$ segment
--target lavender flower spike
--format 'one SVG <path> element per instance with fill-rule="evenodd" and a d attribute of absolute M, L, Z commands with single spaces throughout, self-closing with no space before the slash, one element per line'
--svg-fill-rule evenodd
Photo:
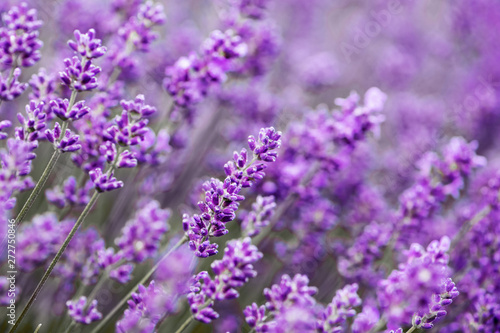
<path fill-rule="evenodd" d="M 240 153 L 234 152 L 234 160 L 225 164 L 224 169 L 227 176 L 223 183 L 217 179 L 212 179 L 202 184 L 205 191 L 205 200 L 197 203 L 202 214 L 195 214 L 191 217 L 187 215 L 183 215 L 183 227 L 189 238 L 189 246 L 198 257 L 207 257 L 217 254 L 217 244 L 211 244 L 209 238 L 222 236 L 228 233 L 226 223 L 234 220 L 240 202 L 246 198 L 240 194 L 241 188 L 251 187 L 258 180 L 262 179 L 265 175 L 263 171 L 267 166 L 260 161 L 274 162 L 277 156 L 276 150 L 281 146 L 281 133 L 271 127 L 261 129 L 258 140 L 251 136 L 249 138 L 249 144 L 254 156 L 249 161 L 247 150 L 243 148 Z"/>

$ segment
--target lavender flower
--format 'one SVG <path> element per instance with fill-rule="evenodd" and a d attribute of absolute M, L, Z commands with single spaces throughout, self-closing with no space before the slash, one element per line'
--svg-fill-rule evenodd
<path fill-rule="evenodd" d="M 43 102 L 38 104 L 32 100 L 26 107 L 27 119 L 19 112 L 17 117 L 22 126 L 17 128 L 16 129 L 16 135 L 19 139 L 28 141 L 32 142 L 44 137 L 43 130 L 46 126 L 46 115 L 43 111 L 44 106 Z"/>
<path fill-rule="evenodd" d="M 3 140 L 7 138 L 8 137 L 7 133 L 1 132 L 7 128 L 8 128 L 13 124 L 9 121 L 7 120 L 3 120 L 1 121 L 0 122 L 0 140 Z"/>
<path fill-rule="evenodd" d="M 353 308 L 359 306 L 362 302 L 357 293 L 358 288 L 358 284 L 346 285 L 343 289 L 337 291 L 331 303 L 327 307 L 318 325 L 318 330 L 321 332 L 342 332 L 343 330 L 342 324 L 346 321 L 347 318 L 355 316 L 356 312 Z"/>
<path fill-rule="evenodd" d="M 2 100 L 9 101 L 14 99 L 21 95 L 25 90 L 29 84 L 19 82 L 19 78 L 21 74 L 21 70 L 18 68 L 16 68 L 13 73 L 12 80 L 11 78 L 10 82 L 8 77 L 4 77 L 2 73 L 0 73 L 0 99 Z"/>
<path fill-rule="evenodd" d="M 318 292 L 317 288 L 308 286 L 309 280 L 306 276 L 298 274 L 291 278 L 286 274 L 281 277 L 280 283 L 264 290 L 264 295 L 267 301 L 264 306 L 258 307 L 255 303 L 245 308 L 244 312 L 247 323 L 259 333 L 277 330 L 280 324 L 284 327 L 288 326 L 285 318 L 296 318 L 296 316 L 287 316 L 288 313 L 300 313 L 303 311 L 293 311 L 296 309 L 314 309 L 316 306 L 316 301 L 312 296 Z M 313 325 L 315 330 L 315 320 L 308 323 Z M 276 318 L 273 321 L 272 317 Z"/>
<path fill-rule="evenodd" d="M 59 123 L 55 123 L 53 131 L 49 129 L 45 131 L 45 136 L 49 142 L 51 142 L 54 146 L 54 148 L 58 149 L 62 152 L 73 152 L 78 150 L 82 147 L 79 142 L 79 136 L 72 133 L 71 130 L 67 129 L 63 137 Z"/>
<path fill-rule="evenodd" d="M 68 41 L 68 46 L 81 56 L 88 59 L 93 59 L 98 58 L 102 56 L 106 53 L 106 47 L 101 46 L 101 40 L 94 37 L 96 33 L 94 29 L 90 29 L 86 34 L 82 34 L 79 30 L 75 30 L 74 34 L 76 42 L 72 40 Z"/>
<path fill-rule="evenodd" d="M 260 233 L 262 229 L 263 229 L 269 224 L 269 220 L 273 214 L 276 206 L 275 200 L 274 196 L 261 197 L 260 194 L 252 205 L 252 210 L 246 213 L 242 221 L 241 227 L 245 236 L 254 237 Z"/>
<path fill-rule="evenodd" d="M 114 177 L 112 172 L 109 174 L 103 174 L 101 168 L 97 168 L 89 172 L 90 177 L 97 191 L 102 192 L 111 191 L 123 187 L 123 182 L 118 180 Z"/>
<path fill-rule="evenodd" d="M 37 19 L 37 11 L 34 9 L 29 9 L 27 3 L 23 3 L 19 6 L 14 6 L 7 12 L 2 15 L 5 27 L 0 28 L 0 63 L 6 66 L 17 66 L 16 60 L 19 59 L 23 67 L 30 67 L 40 60 L 41 56 L 39 49 L 44 45 L 38 38 L 39 33 L 38 30 L 42 25 L 42 21 Z"/>
<path fill-rule="evenodd" d="M 68 110 L 69 105 L 69 101 L 67 99 L 61 100 L 63 99 L 59 99 L 50 101 L 50 111 L 62 120 L 64 121 L 69 120 L 73 121 L 77 120 L 81 118 L 90 112 L 90 108 L 84 105 L 85 103 L 84 101 L 80 101 L 73 105 L 71 109 L 72 110 Z"/>
<path fill-rule="evenodd" d="M 208 93 L 209 89 L 213 86 L 219 85 L 226 80 L 226 72 L 231 71 L 232 60 L 244 56 L 247 50 L 247 46 L 233 30 L 223 32 L 215 30 L 203 44 L 200 56 L 192 54 L 187 57 L 181 57 L 173 66 L 167 67 L 165 73 L 164 86 L 168 93 L 173 96 L 176 104 L 182 107 L 190 107 L 200 102 Z"/>
<path fill-rule="evenodd" d="M 61 208 L 68 206 L 85 206 L 90 200 L 90 191 L 94 185 L 91 181 L 87 181 L 83 187 L 78 188 L 76 177 L 70 176 L 64 183 L 62 187 L 56 187 L 52 189 L 48 189 L 45 193 L 48 201 L 53 204 Z"/>
<path fill-rule="evenodd" d="M 122 235 L 114 241 L 119 248 L 125 259 L 141 262 L 148 258 L 154 257 L 158 250 L 161 241 L 165 233 L 169 230 L 168 221 L 170 214 L 170 210 L 161 209 L 159 202 L 153 200 L 146 204 L 138 210 L 134 218 L 127 223 L 122 230 Z"/>
<path fill-rule="evenodd" d="M 255 156 L 249 162 L 247 152 L 244 148 L 240 153 L 234 152 L 234 162 L 231 161 L 225 164 L 224 169 L 227 176 L 223 183 L 215 178 L 202 184 L 205 191 L 205 200 L 198 203 L 202 215 L 196 214 L 190 217 L 186 213 L 183 217 L 183 226 L 189 238 L 189 246 L 194 251 L 196 256 L 203 257 L 211 256 L 217 254 L 217 244 L 211 244 L 209 238 L 222 236 L 227 234 L 226 223 L 234 220 L 236 211 L 244 197 L 240 193 L 241 189 L 253 186 L 254 182 L 263 178 L 266 165 L 257 161 L 275 162 L 277 154 L 274 149 L 280 148 L 281 133 L 272 128 L 261 129 L 257 142 L 253 136 L 249 136 L 249 146 Z"/>
<path fill-rule="evenodd" d="M 239 292 L 235 289 L 242 287 L 251 278 L 255 277 L 257 273 L 253 268 L 252 264 L 261 259 L 263 255 L 258 251 L 257 247 L 251 244 L 251 239 L 247 237 L 243 240 L 235 240 L 228 243 L 222 259 L 214 261 L 211 266 L 216 276 L 212 279 L 207 272 L 203 271 L 194 276 L 188 297 L 190 308 L 194 318 L 205 323 L 209 323 L 213 320 L 220 316 L 213 308 L 214 301 L 233 299 L 239 297 Z"/>
<path fill-rule="evenodd" d="M 102 318 L 102 314 L 97 310 L 97 300 L 93 300 L 87 308 L 87 299 L 85 296 L 81 296 L 78 301 L 69 301 L 66 303 L 68 310 L 68 312 L 72 319 L 76 322 L 88 325 L 89 324 Z"/>

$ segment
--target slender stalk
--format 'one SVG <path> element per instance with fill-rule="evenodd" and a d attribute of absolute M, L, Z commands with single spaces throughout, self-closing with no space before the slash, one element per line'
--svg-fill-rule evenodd
<path fill-rule="evenodd" d="M 55 266 L 79 228 L 89 213 L 91 209 L 97 200 L 99 196 L 99 192 L 96 191 L 74 225 L 69 234 L 66 238 L 63 244 L 50 264 L 29 300 L 18 319 L 14 325 L 8 333 L 12 333 L 16 331 L 25 316 L 33 304 L 46 282 L 50 276 Z"/>
<path fill-rule="evenodd" d="M 184 235 L 164 256 L 162 256 L 155 266 L 152 267 L 135 286 L 128 292 L 112 310 L 108 313 L 104 319 L 100 321 L 98 325 L 90 333 L 96 333 L 100 332 L 107 323 L 121 308 L 127 301 L 131 296 L 132 293 L 137 289 L 139 285 L 144 284 L 152 275 L 158 268 L 160 263 L 172 253 L 182 245 L 187 242 L 188 238 Z"/>
<path fill-rule="evenodd" d="M 41 177 L 35 186 L 28 199 L 23 206 L 21 210 L 16 219 L 16 225 L 20 224 L 23 220 L 44 186 L 55 166 L 57 161 L 62 153 L 57 149 L 56 149 L 43 172 Z M 73 90 L 69 102 L 68 109 L 72 108 L 75 102 L 78 92 L 75 90 Z M 63 121 L 61 131 L 62 135 L 59 141 L 64 137 L 64 133 L 68 126 L 68 121 Z"/>
<path fill-rule="evenodd" d="M 416 326 L 412 326 L 406 333 L 410 333 L 416 330 L 418 328 Z"/>
<path fill-rule="evenodd" d="M 193 320 L 193 316 L 191 314 L 184 323 L 177 329 L 175 333 L 181 333 L 190 325 Z"/>
<path fill-rule="evenodd" d="M 19 225 L 24 219 L 26 215 L 36 199 L 43 188 L 61 154 L 61 153 L 57 148 L 52 155 L 48 163 L 39 180 L 25 203 L 19 213 L 16 219 L 16 225 Z"/>
<path fill-rule="evenodd" d="M 73 331 L 71 330 L 76 326 L 76 322 L 73 320 L 72 319 L 71 323 L 70 323 L 65 331 L 65 333 L 69 333 Z"/>
<path fill-rule="evenodd" d="M 38 333 L 42 325 L 41 323 L 40 323 L 35 330 L 34 333 Z"/>

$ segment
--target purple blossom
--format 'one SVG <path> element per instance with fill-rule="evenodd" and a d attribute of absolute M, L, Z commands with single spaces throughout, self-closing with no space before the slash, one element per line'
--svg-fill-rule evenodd
<path fill-rule="evenodd" d="M 7 120 L 3 120 L 1 121 L 0 122 L 0 140 L 3 140 L 7 138 L 8 137 L 7 133 L 1 132 L 7 128 L 8 128 L 13 124 L 9 121 Z"/>
<path fill-rule="evenodd" d="M 198 257 L 207 257 L 217 254 L 217 244 L 211 244 L 209 238 L 222 236 L 227 234 L 226 223 L 235 219 L 235 213 L 239 206 L 239 202 L 245 199 L 240 193 L 242 188 L 251 187 L 255 181 L 263 178 L 266 165 L 260 161 L 274 162 L 277 154 L 274 150 L 280 147 L 281 141 L 281 134 L 272 127 L 260 130 L 258 143 L 253 137 L 249 137 L 249 145 L 254 154 L 254 158 L 248 162 L 247 150 L 243 149 L 240 153 L 234 152 L 234 162 L 231 161 L 225 164 L 224 168 L 227 178 L 222 182 L 216 178 L 204 183 L 203 188 L 205 192 L 205 200 L 197 203 L 202 215 L 196 214 L 190 217 L 186 213 L 183 217 L 183 227 L 189 238 L 189 246 Z"/>
<path fill-rule="evenodd" d="M 247 46 L 233 30 L 228 30 L 224 32 L 216 30 L 204 42 L 201 49 L 201 55 L 191 54 L 187 57 L 182 57 L 172 66 L 167 67 L 165 73 L 164 86 L 168 93 L 173 96 L 176 104 L 182 107 L 190 107 L 198 103 L 207 95 L 210 88 L 219 85 L 226 80 L 226 72 L 230 71 L 233 64 L 233 60 L 241 57 L 245 55 L 247 51 Z"/>
<path fill-rule="evenodd" d="M 37 104 L 36 102 L 32 101 L 25 108 L 27 116 L 28 117 L 24 117 L 20 112 L 17 116 L 19 122 L 21 123 L 22 127 L 16 128 L 16 137 L 20 139 L 32 142 L 44 137 L 43 130 L 46 126 L 46 115 L 43 110 L 44 105 L 43 102 Z"/>
<path fill-rule="evenodd" d="M 13 73 L 13 77 L 10 81 L 8 77 L 4 77 L 2 73 L 0 73 L 0 99 L 2 100 L 9 101 L 14 99 L 21 95 L 25 90 L 29 84 L 19 82 L 18 79 L 21 74 L 21 70 L 18 68 L 16 68 Z"/>
<path fill-rule="evenodd" d="M 124 264 L 114 269 L 109 272 L 109 277 L 119 282 L 120 283 L 125 284 L 129 281 L 130 281 L 132 277 L 131 274 L 134 268 L 134 265 L 130 264 Z"/>
<path fill-rule="evenodd" d="M 139 209 L 132 220 L 128 221 L 122 230 L 122 235 L 114 241 L 119 248 L 125 259 L 141 262 L 148 258 L 154 257 L 158 250 L 160 243 L 163 238 L 165 233 L 169 230 L 168 220 L 170 216 L 170 210 L 161 209 L 159 202 L 152 200 Z"/>
<path fill-rule="evenodd" d="M 55 123 L 53 131 L 49 129 L 45 131 L 45 135 L 48 141 L 54 144 L 54 147 L 62 152 L 73 152 L 81 149 L 80 141 L 79 140 L 79 136 L 72 133 L 70 129 L 66 129 L 64 136 L 61 137 L 62 132 L 59 123 Z"/>
<path fill-rule="evenodd" d="M 148 119 L 144 118 L 151 116 L 156 110 L 154 107 L 144 104 L 144 95 L 138 95 L 134 101 L 121 101 L 121 103 L 123 110 L 120 116 L 116 116 L 114 120 L 115 124 L 106 129 L 104 135 L 104 139 L 121 146 L 131 146 L 136 145 L 143 141 L 148 131 Z"/>
<path fill-rule="evenodd" d="M 205 323 L 209 323 L 220 316 L 213 308 L 213 305 L 216 300 L 224 300 L 233 299 L 239 297 L 239 292 L 235 289 L 242 287 L 250 278 L 254 278 L 257 274 L 252 264 L 261 259 L 263 254 L 258 251 L 257 247 L 251 244 L 251 239 L 247 237 L 243 240 L 233 240 L 228 243 L 222 259 L 214 261 L 211 266 L 215 276 L 212 280 L 207 271 L 203 271 L 194 276 L 188 296 L 188 301 L 194 318 Z"/>
<path fill-rule="evenodd" d="M 27 3 L 23 3 L 19 6 L 14 6 L 7 12 L 2 15 L 5 27 L 0 28 L 0 62 L 6 67 L 13 66 L 17 66 L 16 60 L 19 59 L 23 67 L 29 67 L 34 65 L 41 57 L 40 49 L 43 44 L 38 38 L 39 34 L 38 29 L 42 26 L 42 21 L 37 19 L 37 11 L 34 9 L 29 9 Z"/>
<path fill-rule="evenodd" d="M 77 56 L 65 59 L 64 63 L 66 67 L 64 71 L 59 73 L 61 81 L 70 88 L 79 91 L 87 91 L 92 90 L 98 87 L 97 79 L 96 76 L 101 72 L 101 68 L 93 65 L 91 61 L 82 61 Z"/>
<path fill-rule="evenodd" d="M 81 118 L 90 112 L 90 108 L 84 105 L 85 103 L 84 101 L 80 101 L 76 103 L 72 106 L 71 110 L 68 110 L 69 105 L 69 101 L 67 99 L 63 99 L 57 98 L 59 99 L 50 101 L 50 112 L 54 113 L 59 118 L 64 121 L 70 120 L 75 121 Z"/>
<path fill-rule="evenodd" d="M 267 301 L 263 306 L 258 307 L 256 303 L 246 307 L 244 311 L 246 322 L 259 333 L 266 332 L 281 332 L 280 327 L 292 330 L 297 327 L 303 329 L 306 327 L 306 331 L 316 331 L 316 326 L 315 309 L 317 305 L 315 300 L 312 296 L 318 292 L 317 288 L 308 286 L 309 280 L 306 276 L 298 274 L 291 278 L 286 274 L 281 277 L 280 283 L 264 290 L 264 295 Z M 300 318 L 304 319 L 304 323 Z"/>
<path fill-rule="evenodd" d="M 62 188 L 58 186 L 52 189 L 49 189 L 45 192 L 47 200 L 51 203 L 61 208 L 68 206 L 85 206 L 90 200 L 90 192 L 93 187 L 93 183 L 90 181 L 86 182 L 83 187 L 79 188 L 76 178 L 71 176 L 63 183 Z"/>
<path fill-rule="evenodd" d="M 90 29 L 86 34 L 82 34 L 79 30 L 75 30 L 74 34 L 76 42 L 72 40 L 68 41 L 68 46 L 81 56 L 88 59 L 93 59 L 98 58 L 102 56 L 106 53 L 106 48 L 101 45 L 101 40 L 94 37 L 96 33 L 94 29 Z"/>
<path fill-rule="evenodd" d="M 252 205 L 252 210 L 246 213 L 242 221 L 241 225 L 243 232 L 243 234 L 250 237 L 254 237 L 260 233 L 269 223 L 272 216 L 274 212 L 276 205 L 274 196 L 261 197 L 260 194 Z"/>
<path fill-rule="evenodd" d="M 318 330 L 321 332 L 342 332 L 343 329 L 342 325 L 347 319 L 356 315 L 356 310 L 352 309 L 359 306 L 363 303 L 357 293 L 359 286 L 355 284 L 345 286 L 343 289 L 338 290 L 332 301 L 325 310 L 318 324 Z"/>
<path fill-rule="evenodd" d="M 92 181 L 97 191 L 101 192 L 112 191 L 119 188 L 123 187 L 123 182 L 118 180 L 113 176 L 113 172 L 103 174 L 101 168 L 97 168 L 90 171 L 89 174 Z"/>
<path fill-rule="evenodd" d="M 93 300 L 87 308 L 87 297 L 83 296 L 76 301 L 67 301 L 66 305 L 68 309 L 68 313 L 75 322 L 87 325 L 102 318 L 102 314 L 97 310 L 97 300 Z"/>

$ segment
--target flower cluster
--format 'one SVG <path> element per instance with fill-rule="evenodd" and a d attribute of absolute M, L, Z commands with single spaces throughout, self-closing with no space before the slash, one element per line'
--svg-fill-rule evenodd
<path fill-rule="evenodd" d="M 72 301 L 68 301 L 66 304 L 68 309 L 68 312 L 72 319 L 76 322 L 88 325 L 94 321 L 98 321 L 102 318 L 102 314 L 97 310 L 97 300 L 93 300 L 87 307 L 87 298 L 83 296 L 76 302 Z"/>
<path fill-rule="evenodd" d="M 450 278 L 450 273 L 447 265 L 449 260 L 447 252 L 450 246 L 450 241 L 448 237 L 444 237 L 439 241 L 432 241 L 425 250 L 420 244 L 412 244 L 407 254 L 408 258 L 406 263 L 401 265 L 399 270 L 392 271 L 386 279 L 379 282 L 378 298 L 387 318 L 392 327 L 402 326 L 416 312 L 415 325 L 425 328 L 431 328 L 433 320 L 447 313 L 442 311 L 442 307 L 451 303 L 451 299 L 457 296 L 458 292 Z M 436 311 L 440 314 L 435 316 Z"/>
<path fill-rule="evenodd" d="M 122 235 L 116 239 L 115 244 L 119 247 L 121 256 L 126 259 L 132 261 L 141 262 L 148 258 L 153 257 L 158 250 L 160 242 L 169 228 L 168 221 L 170 214 L 169 210 L 162 209 L 157 201 L 150 201 L 138 210 L 135 217 L 126 224 L 122 230 Z"/>
<path fill-rule="evenodd" d="M 214 261 L 211 266 L 216 277 L 211 278 L 207 271 L 203 271 L 194 276 L 192 284 L 190 288 L 190 292 L 187 296 L 191 311 L 195 319 L 209 324 L 212 320 L 219 318 L 219 314 L 213 309 L 214 302 L 216 301 L 233 299 L 239 297 L 237 289 L 242 287 L 250 278 L 254 278 L 257 274 L 252 265 L 262 258 L 263 254 L 258 251 L 257 247 L 251 244 L 251 239 L 248 237 L 242 240 L 235 240 L 228 242 L 222 259 Z"/>
<path fill-rule="evenodd" d="M 201 55 L 191 54 L 187 57 L 182 57 L 172 66 L 167 67 L 165 73 L 164 86 L 167 91 L 174 99 L 175 103 L 179 106 L 188 108 L 198 103 L 207 95 L 210 88 L 219 85 L 226 80 L 226 72 L 230 71 L 233 60 L 245 55 L 247 49 L 246 45 L 234 31 L 230 30 L 223 32 L 216 30 L 210 36 L 203 44 L 201 50 Z"/>
<path fill-rule="evenodd" d="M 106 53 L 107 49 L 101 45 L 101 40 L 95 37 L 96 33 L 94 29 L 90 29 L 86 34 L 82 34 L 78 29 L 73 33 L 77 42 L 70 40 L 68 43 L 69 47 L 82 57 L 80 58 L 76 56 L 63 60 L 66 67 L 64 71 L 60 73 L 60 78 L 66 86 L 77 91 L 87 91 L 95 89 L 98 85 L 96 76 L 101 72 L 101 68 L 92 64 L 93 60 L 103 56 Z M 70 112 L 69 110 L 65 110 L 65 112 Z"/>
<path fill-rule="evenodd" d="M 205 192 L 205 200 L 198 203 L 201 213 L 189 217 L 186 213 L 183 217 L 183 226 L 189 238 L 189 245 L 198 257 L 207 257 L 217 254 L 217 244 L 210 242 L 210 237 L 219 237 L 227 234 L 226 223 L 235 219 L 235 214 L 240 202 L 246 198 L 240 194 L 241 189 L 253 186 L 254 182 L 263 178 L 266 166 L 263 162 L 274 162 L 277 155 L 276 149 L 280 147 L 281 141 L 281 133 L 272 128 L 262 128 L 257 140 L 251 135 L 247 141 L 253 154 L 253 159 L 248 160 L 248 154 L 246 149 L 242 149 L 240 153 L 234 152 L 234 162 L 231 161 L 225 164 L 224 169 L 227 176 L 223 182 L 217 179 L 213 179 L 204 183 L 202 188 Z"/>
<path fill-rule="evenodd" d="M 276 206 L 275 198 L 272 196 L 263 197 L 259 195 L 256 199 L 252 206 L 252 210 L 246 213 L 242 221 L 241 226 L 244 234 L 250 237 L 255 237 L 268 225 L 273 214 Z"/>

